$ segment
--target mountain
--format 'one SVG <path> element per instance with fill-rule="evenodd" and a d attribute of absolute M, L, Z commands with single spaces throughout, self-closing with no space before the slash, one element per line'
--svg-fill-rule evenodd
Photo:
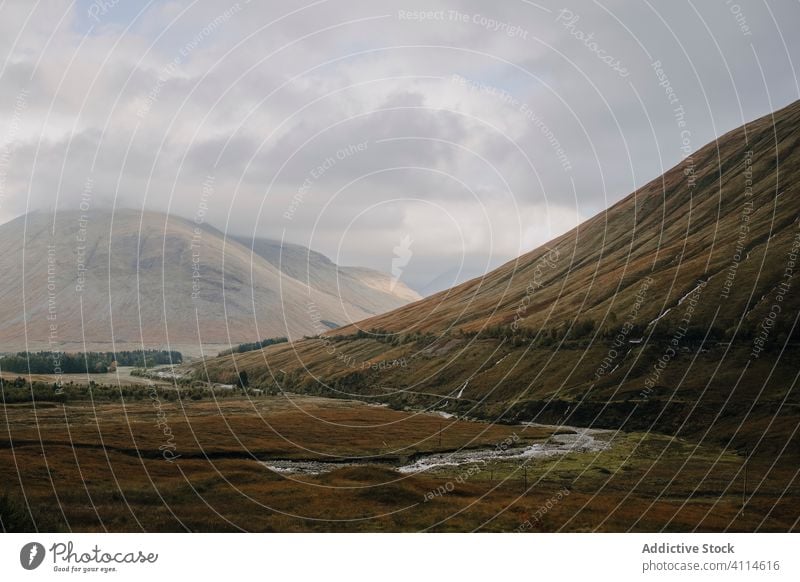
<path fill-rule="evenodd" d="M 677 166 L 569 232 L 483 276 L 414 303 L 331 332 L 321 339 L 306 340 L 236 357 L 236 365 L 265 388 L 379 399 L 397 406 L 423 406 L 495 420 L 557 422 L 663 432 L 717 440 L 734 447 L 770 446 L 772 451 L 799 450 L 796 432 L 800 407 L 796 386 L 800 357 L 796 324 L 800 310 L 800 285 L 794 277 L 800 248 L 800 199 L 794 187 L 800 180 L 800 101 L 728 133 L 689 156 Z M 215 377 L 227 377 L 234 368 L 230 357 L 205 362 Z"/>
<path fill-rule="evenodd" d="M 155 212 L 90 210 L 31 213 L 0 226 L 0 262 L 5 282 L 0 289 L 0 351 L 55 349 L 78 351 L 92 349 L 170 346 L 190 354 L 200 354 L 201 347 L 215 354 L 219 347 L 272 337 L 313 335 L 402 305 L 420 297 L 400 283 L 392 291 L 375 287 L 375 280 L 389 277 L 372 271 L 338 267 L 322 255 L 295 245 L 284 246 L 282 269 L 273 264 L 282 247 L 272 241 L 256 240 L 256 252 L 209 226 Z M 262 247 L 270 250 L 267 259 L 259 252 Z M 304 273 L 302 281 L 293 276 Z"/>
<path fill-rule="evenodd" d="M 269 239 L 240 237 L 231 237 L 236 241 L 248 248 L 288 276 L 320 290 L 335 288 L 351 302 L 374 314 L 382 313 L 410 302 L 421 299 L 420 295 L 400 282 L 393 283 L 391 275 L 363 267 L 339 266 L 322 254 L 299 245 Z"/>

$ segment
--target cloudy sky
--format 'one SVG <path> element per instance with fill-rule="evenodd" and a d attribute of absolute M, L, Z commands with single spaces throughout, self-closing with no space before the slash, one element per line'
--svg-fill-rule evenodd
<path fill-rule="evenodd" d="M 682 160 L 687 146 L 694 150 L 731 129 L 799 98 L 795 61 L 800 55 L 800 2 L 610 0 L 601 2 L 319 0 L 314 2 L 256 1 L 11 0 L 0 3 L 0 223 L 35 209 L 78 209 L 83 197 L 94 207 L 148 208 L 204 220 L 227 232 L 288 240 L 320 250 L 341 264 L 360 264 L 390 272 L 394 255 L 410 256 L 402 280 L 420 290 L 443 287 L 497 265 L 575 226 Z M 687 126 L 679 129 L 675 112 L 681 107 Z"/>

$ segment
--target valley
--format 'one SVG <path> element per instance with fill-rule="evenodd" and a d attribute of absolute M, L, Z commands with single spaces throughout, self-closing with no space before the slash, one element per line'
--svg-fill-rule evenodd
<path fill-rule="evenodd" d="M 744 497 L 743 457 L 713 446 L 651 433 L 606 432 L 596 437 L 606 443 L 601 447 L 580 447 L 551 455 L 517 456 L 512 452 L 576 434 L 572 428 L 463 421 L 427 413 L 394 410 L 350 400 L 335 400 L 289 394 L 283 396 L 255 398 L 230 397 L 158 404 L 172 436 L 167 440 L 150 399 L 122 404 L 79 402 L 5 406 L 0 458 L 3 466 L 16 467 L 20 477 L 6 482 L 5 503 L 35 508 L 39 528 L 67 531 L 615 531 L 784 531 L 795 527 L 797 494 L 794 472 L 779 460 L 750 460 L 750 481 Z M 266 468 L 267 458 L 296 463 L 341 463 L 342 467 L 317 473 L 283 472 Z M 456 465 L 441 461 L 460 457 Z"/>
<path fill-rule="evenodd" d="M 800 254 L 800 200 L 793 191 L 800 176 L 800 101 L 722 136 L 664 174 L 572 230 L 478 278 L 420 300 L 407 288 L 387 293 L 387 275 L 339 266 L 305 248 L 259 240 L 232 242 L 208 229 L 207 247 L 221 285 L 209 285 L 202 306 L 188 301 L 190 280 L 178 276 L 168 285 L 164 273 L 186 271 L 188 222 L 150 215 L 143 240 L 136 214 L 124 213 L 125 235 L 100 253 L 94 277 L 99 280 L 109 256 L 123 257 L 128 270 L 112 279 L 123 294 L 105 289 L 91 298 L 91 313 L 110 313 L 125 339 L 148 336 L 144 347 L 162 347 L 173 332 L 199 349 L 169 372 L 150 371 L 149 378 L 106 375 L 87 385 L 78 376 L 60 392 L 50 376 L 4 376 L 0 464 L 9 476 L 0 495 L 2 526 L 9 530 L 141 531 L 796 531 L 800 526 L 800 397 L 798 382 L 800 297 L 794 276 Z M 48 297 L 27 295 L 39 315 L 9 304 L 0 318 L 5 340 L 19 349 L 19 334 L 41 332 Z M 80 311 L 59 309 L 60 330 L 102 341 L 111 324 L 100 316 L 84 330 Z M 0 239 L 9 262 L 17 254 L 20 222 L 15 220 Z M 148 293 L 136 293 L 144 260 Z M 47 274 L 39 264 L 31 273 L 31 288 Z M 340 298 L 330 293 L 337 278 L 347 278 Z M 233 343 L 229 329 L 253 328 Z M 263 334 L 260 319 L 279 332 Z"/>

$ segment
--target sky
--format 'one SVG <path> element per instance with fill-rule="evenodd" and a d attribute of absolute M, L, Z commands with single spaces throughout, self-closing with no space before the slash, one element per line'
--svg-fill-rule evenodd
<path fill-rule="evenodd" d="M 557 2 L 452 0 L 407 2 L 378 0 L 254 1 L 11 0 L 0 3 L 0 223 L 34 210 L 151 209 L 206 222 L 228 233 L 292 241 L 325 253 L 337 263 L 377 268 L 426 293 L 476 276 L 542 244 L 601 211 L 727 131 L 797 100 L 800 6 L 796 1 L 604 1 Z"/>

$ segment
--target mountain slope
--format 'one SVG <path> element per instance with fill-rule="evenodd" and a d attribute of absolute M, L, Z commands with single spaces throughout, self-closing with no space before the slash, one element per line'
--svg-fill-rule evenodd
<path fill-rule="evenodd" d="M 600 323 L 613 313 L 620 317 L 632 306 L 640 281 L 651 276 L 655 296 L 643 305 L 636 318 L 637 323 L 648 323 L 672 307 L 701 280 L 710 280 L 703 294 L 725 299 L 714 325 L 729 327 L 745 312 L 749 321 L 765 316 L 768 306 L 757 300 L 775 290 L 783 270 L 785 254 L 797 233 L 799 204 L 791 189 L 798 175 L 800 108 L 797 103 L 771 116 L 747 124 L 748 141 L 743 127 L 727 134 L 617 204 L 564 235 L 484 276 L 430 297 L 423 302 L 359 323 L 361 329 L 441 331 L 448 329 L 478 330 L 487 325 L 511 325 L 517 312 L 521 319 L 517 325 L 537 329 L 588 317 Z M 707 323 L 717 302 L 705 302 L 702 323 Z M 732 284 L 724 285 L 732 263 L 737 273 Z M 751 194 L 746 194 L 746 171 L 752 171 Z M 780 152 L 780 181 L 776 172 L 776 150 Z M 694 187 L 685 174 L 694 166 Z M 741 243 L 743 256 L 736 262 L 737 243 Z M 664 324 L 675 321 L 676 313 L 666 316 Z M 797 307 L 797 294 L 791 294 L 792 308 Z M 740 241 L 740 227 L 748 229 Z M 745 153 L 754 152 L 748 163 Z M 524 302 L 524 312 L 517 311 Z"/>
<path fill-rule="evenodd" d="M 337 265 L 324 255 L 299 245 L 269 239 L 246 237 L 233 237 L 233 239 L 252 251 L 288 276 L 320 290 L 328 290 L 335 289 L 350 302 L 368 313 L 377 314 L 385 312 L 423 298 L 400 281 L 393 283 L 388 274 L 362 267 L 345 267 Z"/>
<path fill-rule="evenodd" d="M 309 265 L 314 283 L 309 286 L 287 274 L 234 240 L 226 239 L 218 230 L 179 218 L 158 213 L 123 210 L 112 213 L 106 211 L 33 213 L 0 226 L 0 267 L 6 276 L 0 292 L 0 350 L 49 349 L 84 350 L 84 338 L 91 349 L 166 345 L 191 353 L 199 353 L 201 343 L 214 352 L 215 347 L 277 336 L 299 337 L 325 331 L 330 323 L 342 325 L 405 303 L 404 297 L 370 291 L 369 284 L 352 277 L 352 285 L 336 290 L 335 279 L 336 265 L 328 261 L 319 273 L 315 262 Z M 304 253 L 297 247 L 292 256 L 291 271 L 300 271 Z"/>
<path fill-rule="evenodd" d="M 427 406 L 495 419 L 544 421 L 662 431 L 732 442 L 735 446 L 762 441 L 777 451 L 797 436 L 786 427 L 796 426 L 800 404 L 795 385 L 799 352 L 795 325 L 800 309 L 800 293 L 793 275 L 800 243 L 800 200 L 793 188 L 800 178 L 800 101 L 723 136 L 618 203 L 555 240 L 481 277 L 399 309 L 329 333 L 325 336 L 238 357 L 235 364 L 267 388 L 376 398 L 399 405 Z M 223 377 L 234 369 L 230 358 L 207 362 L 213 374 Z"/>

